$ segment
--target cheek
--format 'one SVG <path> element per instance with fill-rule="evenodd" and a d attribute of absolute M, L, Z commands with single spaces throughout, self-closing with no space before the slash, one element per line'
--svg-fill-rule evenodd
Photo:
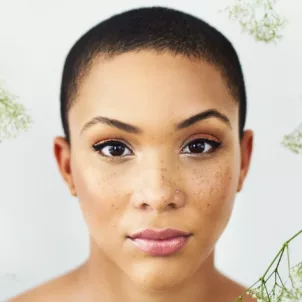
<path fill-rule="evenodd" d="M 237 168 L 232 160 L 220 161 L 212 165 L 194 168 L 194 173 L 190 172 L 190 183 L 186 185 L 191 195 L 190 196 L 192 207 L 191 217 L 200 243 L 203 249 L 214 245 L 218 240 L 230 219 L 237 187 L 237 183 L 238 175 Z"/>
<path fill-rule="evenodd" d="M 222 215 L 229 215 L 232 209 L 233 203 L 237 188 L 238 174 L 236 166 L 232 160 L 220 160 L 220 162 L 215 162 L 215 165 L 202 168 L 195 168 L 190 178 L 191 180 L 189 186 L 193 195 L 192 198 L 196 203 L 196 207 L 211 219 L 219 218 Z"/>
<path fill-rule="evenodd" d="M 118 222 L 118 218 L 122 210 L 121 205 L 118 201 L 121 195 L 118 184 L 113 174 L 110 178 L 109 174 L 105 176 L 100 171 L 100 169 L 90 167 L 85 169 L 75 166 L 73 169 L 73 179 L 82 211 L 84 217 L 89 228 L 92 233 L 96 230 L 101 230 L 102 225 L 107 227 L 111 224 L 114 228 Z"/>

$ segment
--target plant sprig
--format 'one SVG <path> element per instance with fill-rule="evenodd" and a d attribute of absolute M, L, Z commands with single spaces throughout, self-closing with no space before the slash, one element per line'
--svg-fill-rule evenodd
<path fill-rule="evenodd" d="M 241 295 L 233 302 L 239 302 L 244 301 L 244 297 L 246 294 L 256 298 L 258 302 L 276 302 L 297 301 L 302 301 L 302 262 L 299 263 L 291 268 L 290 262 L 289 249 L 289 243 L 297 237 L 302 233 L 302 229 L 285 242 L 263 275 L 251 286 Z M 290 289 L 282 279 L 278 270 L 280 263 L 285 251 L 287 255 L 287 262 L 289 274 L 289 279 L 291 283 L 291 287 Z M 273 288 L 269 291 L 267 284 L 272 277 L 274 277 L 274 283 Z M 268 276 L 269 271 L 277 260 L 277 263 L 273 270 L 273 272 Z M 260 282 L 260 284 L 256 287 L 254 286 Z"/>
<path fill-rule="evenodd" d="M 267 43 L 276 42 L 282 38 L 281 30 L 283 29 L 287 22 L 286 18 L 282 16 L 277 13 L 274 6 L 277 0 L 236 0 L 234 4 L 228 6 L 221 11 L 227 13 L 229 18 L 236 21 L 240 24 L 243 31 L 248 33 L 253 36 L 255 40 Z"/>
<path fill-rule="evenodd" d="M 284 136 L 282 142 L 281 142 L 283 146 L 287 148 L 293 152 L 298 154 L 302 154 L 302 122 L 293 132 L 289 134 Z"/>
<path fill-rule="evenodd" d="M 30 125 L 33 121 L 31 117 L 27 114 L 24 106 L 16 101 L 17 97 L 6 90 L 0 86 L 0 143 L 2 140 L 15 138 L 20 132 L 21 130 L 26 131 L 28 130 Z"/>

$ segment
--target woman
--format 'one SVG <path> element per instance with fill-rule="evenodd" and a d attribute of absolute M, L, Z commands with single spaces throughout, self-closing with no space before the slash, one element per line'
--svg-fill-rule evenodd
<path fill-rule="evenodd" d="M 60 172 L 72 195 L 77 197 L 90 234 L 90 256 L 82 265 L 19 296 L 10 301 L 107 301 L 160 302 L 165 301 L 231 302 L 245 291 L 245 287 L 221 274 L 214 264 L 215 245 L 226 227 L 231 215 L 236 194 L 241 190 L 249 168 L 253 143 L 253 131 L 244 129 L 246 114 L 246 101 L 244 80 L 239 60 L 231 43 L 218 31 L 200 19 L 179 11 L 160 7 L 151 7 L 132 10 L 114 16 L 93 27 L 76 42 L 67 56 L 63 72 L 61 91 L 61 115 L 65 136 L 54 138 L 54 153 Z M 256 301 L 248 296 L 243 301 Z"/>

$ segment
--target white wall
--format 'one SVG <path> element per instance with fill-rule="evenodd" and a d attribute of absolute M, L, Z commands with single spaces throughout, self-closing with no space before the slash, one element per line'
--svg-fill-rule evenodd
<path fill-rule="evenodd" d="M 251 285 L 267 267 L 285 240 L 302 228 L 301 214 L 302 210 L 302 156 L 294 155 L 279 144 L 283 135 L 290 132 L 302 121 L 302 58 L 302 2 L 298 0 L 280 0 L 281 12 L 291 20 L 284 33 L 285 37 L 278 45 L 265 45 L 255 42 L 250 36 L 241 33 L 241 28 L 216 11 L 229 2 L 208 0 L 190 1 L 171 0 L 159 1 L 112 1 L 88 0 L 83 1 L 61 0 L 46 1 L 30 0 L 0 0 L 0 78 L 5 80 L 6 88 L 18 95 L 35 122 L 28 133 L 23 133 L 15 140 L 0 144 L 0 301 L 59 274 L 81 263 L 88 255 L 88 240 L 87 231 L 76 199 L 71 197 L 57 169 L 52 150 L 53 137 L 63 134 L 59 114 L 59 88 L 64 59 L 69 49 L 78 37 L 93 25 L 105 18 L 120 11 L 144 5 L 165 5 L 191 12 L 206 20 L 226 34 L 234 44 L 240 55 L 246 79 L 248 96 L 248 112 L 247 127 L 255 130 L 255 145 L 252 165 L 243 190 L 237 197 L 231 221 L 217 245 L 216 265 L 231 277 L 246 285 Z M 301 248 L 295 243 L 292 253 L 293 261 L 301 261 Z M 11 275 L 16 274 L 17 281 Z"/>

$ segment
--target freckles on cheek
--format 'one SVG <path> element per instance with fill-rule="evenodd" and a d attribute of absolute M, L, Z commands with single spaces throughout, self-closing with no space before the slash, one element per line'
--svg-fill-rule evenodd
<path fill-rule="evenodd" d="M 221 205 L 221 203 L 226 206 L 228 206 L 232 200 L 234 196 L 234 180 L 231 169 L 220 169 L 220 170 L 216 172 L 215 177 L 216 180 L 213 186 L 211 186 L 212 195 L 215 196 L 215 200 Z"/>
<path fill-rule="evenodd" d="M 212 169 L 202 174 L 196 170 L 194 174 L 195 176 L 192 182 L 195 186 L 193 199 L 197 201 L 197 206 L 201 209 L 206 209 L 207 213 L 215 215 L 218 212 L 225 211 L 225 208 L 229 208 L 232 204 L 231 202 L 234 196 L 235 189 L 234 176 L 232 171 L 232 167 L 228 165 L 219 165 L 215 166 L 215 170 Z"/>

